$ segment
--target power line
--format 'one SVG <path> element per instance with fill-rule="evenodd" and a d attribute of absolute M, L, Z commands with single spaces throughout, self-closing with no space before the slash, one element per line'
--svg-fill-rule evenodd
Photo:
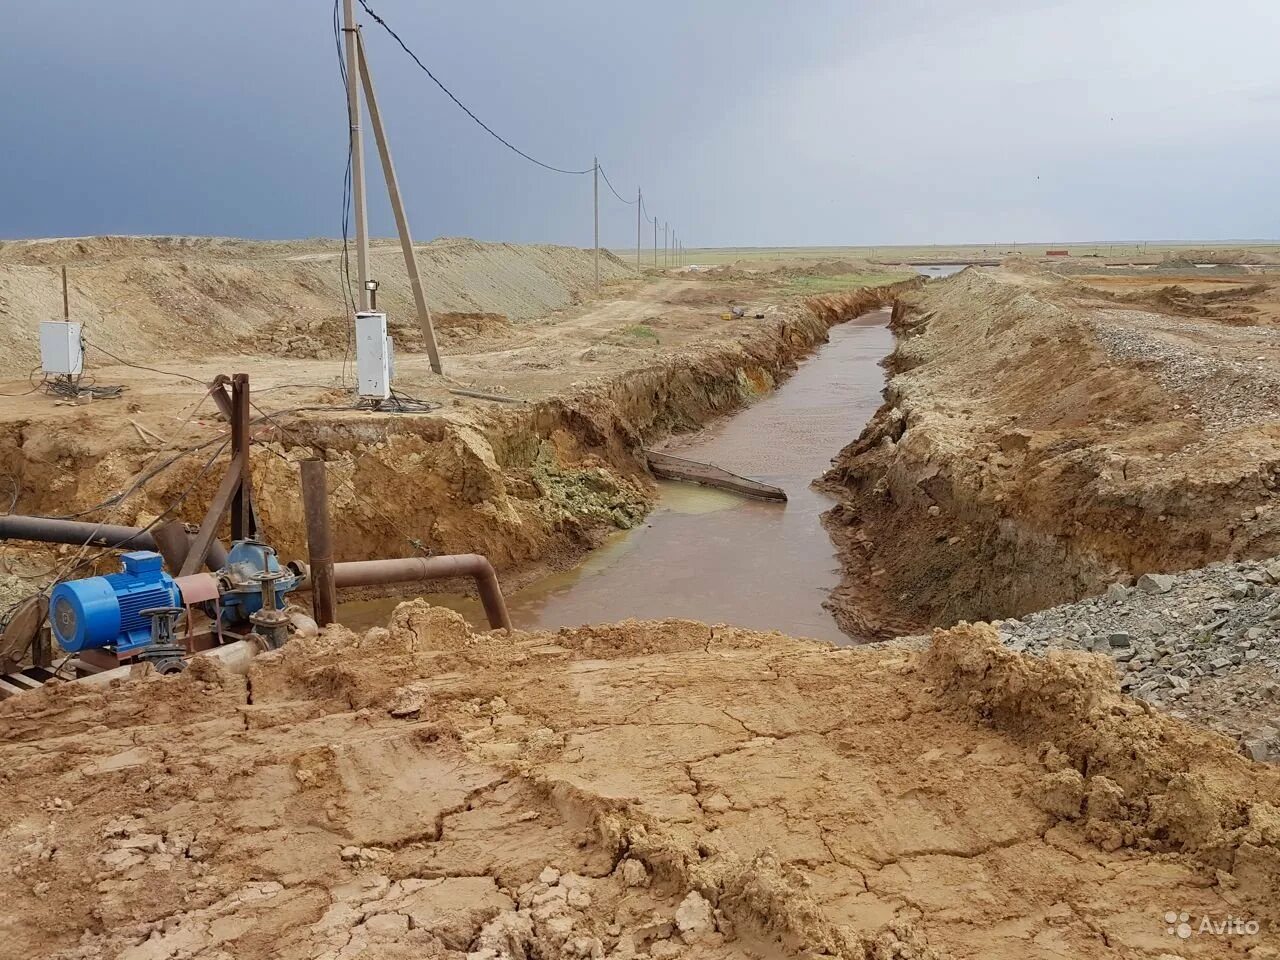
<path fill-rule="evenodd" d="M 603 168 L 604 167 L 599 167 L 599 171 L 606 184 L 614 195 L 618 199 L 625 204 L 632 205 L 636 204 L 637 200 L 634 199 L 630 200 L 624 199 L 613 186 Z"/>
<path fill-rule="evenodd" d="M 525 152 L 503 137 L 483 121 L 469 108 L 440 80 L 432 72 L 389 25 L 376 13 L 370 7 L 366 0 L 358 0 L 366 13 L 385 30 L 414 61 L 417 65 L 445 94 L 477 124 L 499 142 L 520 156 L 541 167 L 554 172 L 571 175 L 584 175 L 593 172 L 594 167 L 578 170 L 561 168 L 541 161 Z"/>

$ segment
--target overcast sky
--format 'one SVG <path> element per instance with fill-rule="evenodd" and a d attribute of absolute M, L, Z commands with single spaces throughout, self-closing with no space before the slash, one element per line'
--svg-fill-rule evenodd
<path fill-rule="evenodd" d="M 650 212 L 675 225 L 690 245 L 794 245 L 1280 237 L 1280 0 L 893 0 L 649 0 L 645 4 L 604 0 L 368 0 L 435 72 L 484 120 L 529 153 L 558 166 L 588 168 L 596 151 L 613 184 L 629 199 L 642 184 Z M 8 7 L 0 40 L 0 85 L 6 141 L 0 155 L 0 237 L 128 233 L 203 234 L 272 238 L 338 235 L 347 122 L 327 0 L 43 0 Z M 414 231 L 421 240 L 449 234 L 523 242 L 591 243 L 591 178 L 549 174 L 506 150 L 457 109 L 366 15 L 360 16 Z M 615 201 L 602 183 L 602 237 L 612 247 L 635 244 L 635 208 Z M 394 232 L 370 138 L 371 228 L 379 236 Z"/>

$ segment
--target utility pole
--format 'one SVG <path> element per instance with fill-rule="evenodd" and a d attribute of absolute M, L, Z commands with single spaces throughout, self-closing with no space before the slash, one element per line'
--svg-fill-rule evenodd
<path fill-rule="evenodd" d="M 594 218 L 594 261 L 595 289 L 598 294 L 600 287 L 599 256 L 599 192 L 598 188 L 600 167 L 596 156 L 593 160 L 593 196 Z"/>
<path fill-rule="evenodd" d="M 642 191 L 640 187 L 637 188 L 637 249 L 636 253 L 637 271 L 641 269 L 641 224 L 642 196 Z"/>
<path fill-rule="evenodd" d="M 663 264 L 664 268 L 669 265 L 668 260 L 669 262 L 669 223 L 664 221 L 663 238 Z"/>
<path fill-rule="evenodd" d="M 410 229 L 379 108 L 362 36 L 357 34 L 358 57 L 360 65 L 359 73 L 382 166 L 389 199 L 395 218 L 405 264 L 418 315 L 421 330 L 432 370 L 438 374 L 442 374 L 442 366 L 434 333 L 432 319 L 423 288 Z M 361 283 L 362 291 L 366 297 L 372 292 L 364 289 L 367 284 Z"/>
<path fill-rule="evenodd" d="M 360 122 L 360 58 L 354 14 L 354 0 L 344 0 L 344 30 L 347 73 L 347 88 L 350 131 L 350 147 L 352 155 L 352 177 L 357 256 L 358 279 L 357 290 L 359 310 L 369 311 L 369 292 L 366 288 L 368 278 L 368 237 L 362 141 Z"/>
<path fill-rule="evenodd" d="M 658 256 L 657 233 L 657 227 L 658 221 L 656 215 L 653 221 L 654 231 L 654 264 L 655 270 L 658 266 Z"/>

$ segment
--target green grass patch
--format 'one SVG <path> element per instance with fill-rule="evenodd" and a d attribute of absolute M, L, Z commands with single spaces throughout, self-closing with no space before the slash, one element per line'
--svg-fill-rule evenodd
<path fill-rule="evenodd" d="M 786 284 L 785 290 L 789 293 L 809 296 L 840 292 L 867 287 L 880 286 L 908 279 L 915 274 L 903 272 L 887 272 L 843 274 L 831 276 L 795 277 Z"/>
<path fill-rule="evenodd" d="M 624 330 L 625 334 L 636 338 L 657 341 L 659 336 L 656 331 L 646 324 L 641 323 L 629 327 Z"/>

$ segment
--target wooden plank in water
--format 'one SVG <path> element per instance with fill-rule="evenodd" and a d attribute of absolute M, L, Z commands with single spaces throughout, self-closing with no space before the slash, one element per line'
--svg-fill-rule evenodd
<path fill-rule="evenodd" d="M 645 451 L 649 468 L 654 475 L 666 479 L 692 482 L 727 490 L 747 496 L 774 501 L 787 501 L 787 495 L 781 488 L 740 476 L 713 465 L 680 458 L 654 451 Z"/>

